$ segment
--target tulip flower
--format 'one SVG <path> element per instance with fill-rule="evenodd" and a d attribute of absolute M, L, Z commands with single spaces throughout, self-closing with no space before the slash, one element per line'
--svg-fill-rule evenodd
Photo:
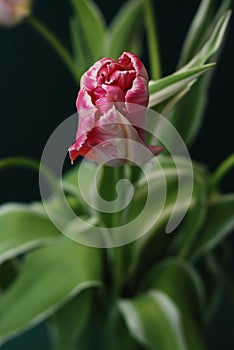
<path fill-rule="evenodd" d="M 159 154 L 162 150 L 162 146 L 146 146 L 145 141 L 146 118 L 145 111 L 148 104 L 149 97 L 148 88 L 148 74 L 141 60 L 135 55 L 125 51 L 121 56 L 118 61 L 110 58 L 104 58 L 96 62 L 81 78 L 81 85 L 77 100 L 77 109 L 79 117 L 79 124 L 75 143 L 69 149 L 69 154 L 72 162 L 80 155 L 102 164 L 106 161 L 109 165 L 118 166 L 126 163 L 132 163 L 132 159 L 139 165 L 146 162 L 155 155 Z M 137 143 L 148 150 L 148 152 L 139 152 L 139 147 L 133 147 Z M 108 159 L 112 160 L 108 163 Z"/>
<path fill-rule="evenodd" d="M 29 15 L 31 10 L 32 1 L 30 0 L 0 0 L 0 25 L 7 26 L 11 26 L 16 24 Z"/>

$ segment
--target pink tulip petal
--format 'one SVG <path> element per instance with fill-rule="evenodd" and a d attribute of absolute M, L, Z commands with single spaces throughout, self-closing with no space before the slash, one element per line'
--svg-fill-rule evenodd
<path fill-rule="evenodd" d="M 83 75 L 81 78 L 80 85 L 81 87 L 85 87 L 87 90 L 91 90 L 96 88 L 98 83 L 98 75 L 101 75 L 103 69 L 103 73 L 106 72 L 107 69 L 108 71 L 108 66 L 115 60 L 113 60 L 110 58 L 103 58 L 98 61 L 85 73 Z M 103 67 L 107 67 L 107 68 L 104 69 Z M 117 61 L 114 62 L 118 63 Z"/>
<path fill-rule="evenodd" d="M 148 81 L 148 74 L 143 63 L 142 62 L 137 56 L 132 53 L 128 52 L 124 52 L 120 57 L 119 60 L 120 64 L 124 65 L 125 66 L 131 67 L 131 69 L 134 69 L 137 75 L 139 75 L 143 77 Z M 130 69 L 129 67 L 128 69 Z"/>
<path fill-rule="evenodd" d="M 88 111 L 91 111 L 95 109 L 95 107 L 92 101 L 90 94 L 83 88 L 81 88 L 78 94 L 76 102 L 77 111 L 78 113 L 83 115 L 88 113 Z"/>
<path fill-rule="evenodd" d="M 103 84 L 102 87 L 104 91 L 105 89 L 106 94 L 111 98 L 113 102 L 124 102 L 125 100 L 125 93 L 119 86 L 107 85 Z"/>
<path fill-rule="evenodd" d="M 129 122 L 137 131 L 143 142 L 145 141 L 146 135 L 147 120 L 146 117 L 146 107 L 138 104 L 126 103 L 125 102 L 126 111 L 123 113 L 125 117 Z"/>
<path fill-rule="evenodd" d="M 153 154 L 155 156 L 159 155 L 164 149 L 162 146 L 156 145 L 150 145 L 146 147 L 148 147 L 148 148 Z"/>
<path fill-rule="evenodd" d="M 85 156 L 85 153 L 81 151 L 82 144 L 85 142 L 80 142 L 80 140 L 77 140 L 75 143 L 70 146 L 68 150 L 70 159 L 71 159 L 72 163 L 73 163 L 78 156 Z"/>
<path fill-rule="evenodd" d="M 119 63 L 118 61 L 113 59 L 110 59 L 106 61 L 98 72 L 98 76 L 99 76 L 103 79 L 102 83 L 109 82 L 110 80 L 111 75 L 116 71 L 122 70 L 123 68 Z"/>
<path fill-rule="evenodd" d="M 82 88 L 79 92 L 76 104 L 77 104 L 77 109 L 79 117 L 79 123 L 77 132 L 76 137 L 76 148 L 79 149 L 85 141 L 87 137 L 87 134 L 91 131 L 95 124 L 95 117 L 97 109 L 93 106 L 91 99 L 91 98 L 87 92 L 83 89 Z"/>
<path fill-rule="evenodd" d="M 113 166 L 118 166 L 126 162 L 128 158 L 128 148 L 126 144 L 129 140 L 134 140 L 139 141 L 139 137 L 136 131 L 129 123 L 123 115 L 113 107 L 113 108 L 108 110 L 108 112 L 101 117 L 96 124 L 95 128 L 89 135 L 89 139 L 92 138 L 92 144 L 99 145 L 96 147 L 91 149 L 91 151 L 85 156 L 88 158 L 96 161 L 101 164 L 106 163 Z"/>
<path fill-rule="evenodd" d="M 0 1 L 0 23 L 2 24 L 9 25 L 13 23 L 14 23 L 14 14 L 12 6 L 5 1 Z"/>
<path fill-rule="evenodd" d="M 110 80 L 114 85 L 119 87 L 123 90 L 126 91 L 131 88 L 134 80 L 136 76 L 136 72 L 133 70 L 128 70 L 130 71 L 124 70 L 122 71 L 116 71 L 111 75 Z"/>
<path fill-rule="evenodd" d="M 16 24 L 24 18 L 28 16 L 30 14 L 32 5 L 31 0 L 0 0 L 0 25 L 11 26 Z"/>
<path fill-rule="evenodd" d="M 159 154 L 163 150 L 161 146 L 146 146 L 137 131 L 121 113 L 114 107 L 98 120 L 95 129 L 95 141 L 98 145 L 100 140 L 106 142 L 103 144 L 92 153 L 92 157 L 94 157 L 94 152 L 97 159 L 107 159 L 107 155 L 111 159 L 116 158 L 120 160 L 111 163 L 112 166 L 116 166 L 125 162 L 133 162 L 139 165 L 143 164 L 151 159 L 155 154 Z M 101 154 L 105 152 L 105 155 Z"/>
<path fill-rule="evenodd" d="M 118 166 L 127 162 L 133 164 L 141 165 L 147 162 L 155 155 L 159 154 L 162 150 L 161 146 L 146 146 L 137 131 L 121 113 L 113 107 L 96 121 L 94 128 L 87 133 L 81 134 L 74 144 L 69 149 L 70 159 L 75 160 L 80 155 L 84 156 L 89 159 L 98 162 L 99 164 L 103 164 L 107 163 L 112 166 Z"/>
<path fill-rule="evenodd" d="M 148 104 L 149 97 L 148 90 L 148 86 L 147 82 L 144 77 L 140 76 L 138 76 L 134 81 L 131 89 L 127 91 L 125 98 L 125 101 L 129 103 L 138 104 L 138 105 L 147 106 Z"/>

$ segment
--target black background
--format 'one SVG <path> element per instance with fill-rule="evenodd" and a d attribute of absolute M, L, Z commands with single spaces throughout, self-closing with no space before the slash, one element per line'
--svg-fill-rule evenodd
<path fill-rule="evenodd" d="M 75 112 L 75 101 L 78 88 L 66 68 L 54 52 L 44 40 L 25 23 L 12 29 L 0 29 L 0 81 L 1 145 L 0 149 L 1 157 L 14 156 L 30 156 L 39 160 L 45 144 L 51 133 L 62 121 Z M 212 82 L 209 94 L 210 98 L 202 127 L 198 136 L 190 151 L 193 158 L 207 165 L 211 172 L 225 158 L 233 151 L 233 144 L 234 116 L 232 111 L 234 74 L 233 69 L 234 56 L 233 41 L 233 20 L 232 20 L 222 55 L 216 68 L 216 74 Z M 155 0 L 164 74 L 173 72 L 186 31 L 200 1 L 174 0 Z M 37 176 L 32 172 L 19 169 L 11 169 L 0 173 L 1 202 L 12 201 L 22 201 L 27 202 L 39 199 L 38 182 Z M 35 1 L 34 14 L 48 25 L 69 48 L 69 34 L 68 17 L 70 13 L 69 1 L 45 0 Z M 223 307 L 219 312 L 217 319 L 209 328 L 207 334 L 209 349 L 231 349 L 234 345 L 234 340 L 232 335 L 234 320 L 234 307 L 226 294 Z M 43 329 L 40 327 L 32 331 L 29 335 L 13 341 L 2 349 L 6 350 L 40 348 L 49 349 Z M 96 2 L 100 7 L 108 23 L 124 1 L 118 0 L 111 2 L 107 0 L 97 0 Z M 223 180 L 222 187 L 225 192 L 233 191 L 233 171 Z"/>

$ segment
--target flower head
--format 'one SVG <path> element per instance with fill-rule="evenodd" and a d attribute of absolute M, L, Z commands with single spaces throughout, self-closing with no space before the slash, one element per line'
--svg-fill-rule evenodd
<path fill-rule="evenodd" d="M 73 162 L 80 155 L 84 156 L 99 163 L 108 163 L 113 166 L 117 166 L 130 161 L 130 156 L 133 157 L 137 164 L 141 164 L 149 160 L 149 149 L 151 154 L 151 158 L 162 151 L 162 147 L 158 146 L 145 146 L 145 139 L 146 118 L 145 113 L 149 98 L 148 89 L 148 74 L 141 60 L 135 55 L 125 51 L 121 56 L 118 61 L 110 58 L 104 58 L 96 62 L 81 78 L 81 85 L 76 104 L 79 117 L 79 125 L 76 137 L 76 141 L 69 149 L 70 158 Z M 148 149 L 148 156 L 143 156 L 139 150 L 134 152 L 136 142 Z M 136 152 L 140 154 L 136 157 Z"/>
<path fill-rule="evenodd" d="M 31 10 L 32 1 L 30 0 L 0 0 L 0 25 L 9 26 L 15 25 L 30 14 Z"/>

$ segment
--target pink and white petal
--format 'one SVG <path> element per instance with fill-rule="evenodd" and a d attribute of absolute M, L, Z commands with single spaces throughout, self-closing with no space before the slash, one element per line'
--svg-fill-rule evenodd
<path fill-rule="evenodd" d="M 135 54 L 129 52 L 125 52 L 120 56 L 119 61 L 122 65 L 131 65 L 134 70 L 136 71 L 136 75 L 139 75 L 143 77 L 148 81 L 149 79 L 148 74 L 145 67 L 143 63 Z"/>
<path fill-rule="evenodd" d="M 150 145 L 146 147 L 148 147 L 148 148 L 153 154 L 155 156 L 159 155 L 164 149 L 162 146 L 156 145 Z"/>
<path fill-rule="evenodd" d="M 113 106 L 112 108 L 107 111 L 104 115 L 100 117 L 96 124 L 96 128 L 98 129 L 101 134 L 106 135 L 106 139 L 117 138 L 129 138 L 131 135 L 131 130 L 132 128 L 135 133 L 134 129 L 125 117 Z"/>
<path fill-rule="evenodd" d="M 81 136 L 83 140 L 83 135 L 87 135 L 93 128 L 95 125 L 95 112 L 93 111 L 94 112 L 90 112 L 87 114 L 79 115 L 79 121 L 78 128 L 76 136 L 76 139 L 81 138 Z"/>
<path fill-rule="evenodd" d="M 144 146 L 144 143 L 138 132 L 136 128 L 130 124 L 128 120 L 117 110 L 113 107 L 112 109 L 108 111 L 105 115 L 100 118 L 95 127 L 102 136 L 103 140 L 109 140 L 112 144 L 117 142 L 117 146 L 116 144 L 115 147 L 118 152 L 119 158 L 128 159 L 133 152 L 131 145 L 133 140 L 135 144 L 139 143 Z M 122 142 L 118 141 L 122 138 Z"/>
<path fill-rule="evenodd" d="M 125 111 L 127 112 L 122 113 L 129 122 L 137 131 L 143 142 L 145 142 L 146 136 L 147 120 L 146 107 L 138 104 L 126 103 L 125 104 Z"/>
<path fill-rule="evenodd" d="M 104 141 L 103 143 L 99 144 L 95 147 L 94 147 L 86 154 L 86 158 L 90 160 L 96 161 L 98 164 L 114 166 L 114 167 L 119 166 L 125 163 L 125 159 L 121 159 L 122 153 L 121 151 L 120 153 L 120 147 L 118 147 L 116 138 L 115 140 L 109 141 Z M 121 140 L 118 140 L 118 141 L 121 147 Z"/>
<path fill-rule="evenodd" d="M 91 94 L 92 94 L 93 100 L 96 105 L 96 99 L 97 101 L 100 97 L 101 98 L 106 95 L 106 92 L 101 85 L 98 85 L 97 88 L 94 89 Z"/>
<path fill-rule="evenodd" d="M 15 17 L 14 19 L 14 14 L 13 9 L 11 5 L 4 1 L 0 1 L 0 24 L 6 25 L 10 25 L 14 23 Z"/>
<path fill-rule="evenodd" d="M 101 66 L 101 62 L 99 61 L 98 61 L 91 67 L 90 67 L 88 71 L 83 74 L 80 80 L 80 86 L 81 88 L 84 87 L 89 90 L 96 88 L 97 84 L 97 73 L 99 70 Z"/>
<path fill-rule="evenodd" d="M 162 152 L 163 147 L 159 146 L 149 146 L 145 144 L 141 136 L 136 128 L 132 126 L 126 118 L 114 107 L 100 118 L 95 127 L 102 136 L 102 140 L 107 142 L 109 144 L 108 148 L 106 143 L 104 147 L 106 152 L 111 149 L 111 154 L 114 155 L 114 150 L 119 159 L 125 160 L 125 162 L 135 163 L 136 164 L 141 165 L 149 161 L 153 157 L 158 154 Z"/>
<path fill-rule="evenodd" d="M 78 114 L 83 114 L 88 112 L 89 111 L 93 110 L 95 107 L 93 103 L 92 104 L 92 99 L 90 95 L 85 88 L 81 88 L 79 91 L 76 102 L 76 105 Z"/>
<path fill-rule="evenodd" d="M 120 64 L 117 60 L 113 59 L 107 58 L 107 60 L 103 61 L 103 65 L 99 71 L 98 72 L 98 76 L 102 77 L 106 80 L 104 81 L 109 81 L 110 78 L 112 74 L 116 71 L 121 69 L 121 65 Z"/>
<path fill-rule="evenodd" d="M 93 160 L 101 164 L 107 164 L 113 166 L 118 166 L 127 163 L 140 166 L 146 163 L 156 155 L 160 153 L 162 148 L 159 146 L 146 146 L 134 131 L 132 128 L 131 138 L 118 137 L 114 137 L 102 142 L 97 144 L 96 147 L 91 148 L 89 152 L 85 155 L 88 159 Z M 128 130 L 128 134 L 130 135 L 130 130 Z"/>
<path fill-rule="evenodd" d="M 103 58 L 95 63 L 95 64 L 88 69 L 88 71 L 83 74 L 80 80 L 80 86 L 81 88 L 84 87 L 88 90 L 92 90 L 96 88 L 97 86 L 97 78 L 98 72 L 102 66 L 104 61 L 108 59 Z"/>
<path fill-rule="evenodd" d="M 148 84 L 146 79 L 140 76 L 138 76 L 134 81 L 131 89 L 127 91 L 125 98 L 125 101 L 128 103 L 138 104 L 139 105 L 146 106 L 148 105 L 149 97 L 148 88 Z"/>
<path fill-rule="evenodd" d="M 76 104 L 77 106 L 78 115 L 79 119 L 79 123 L 77 132 L 76 136 L 76 140 L 82 140 L 86 139 L 86 135 L 91 131 L 95 124 L 95 120 L 97 111 L 96 107 L 92 104 L 91 98 L 87 91 L 83 89 L 82 88 L 79 92 Z"/>
<path fill-rule="evenodd" d="M 126 119 L 122 117 L 120 113 L 113 108 L 110 109 L 102 116 L 95 122 L 93 118 L 93 114 L 88 114 L 85 118 L 81 119 L 79 125 L 76 138 L 76 141 L 73 146 L 78 150 L 79 150 L 83 147 L 85 142 L 85 149 L 94 147 L 100 143 L 104 142 L 117 137 L 122 138 L 126 137 L 126 133 L 123 128 L 123 124 L 127 124 L 131 126 Z M 119 117 L 121 116 L 121 120 Z"/>
<path fill-rule="evenodd" d="M 101 116 L 102 115 L 109 111 L 113 106 L 113 101 L 111 97 L 112 96 L 105 96 L 101 98 L 96 101 L 96 106 Z"/>
<path fill-rule="evenodd" d="M 102 87 L 105 91 L 107 95 L 111 98 L 113 102 L 124 102 L 125 100 L 125 93 L 119 86 L 103 84 Z"/>
<path fill-rule="evenodd" d="M 139 135 L 137 131 L 119 111 L 114 106 L 109 111 L 102 116 L 100 118 L 95 124 L 94 128 L 88 133 L 81 135 L 69 149 L 70 159 L 74 160 L 78 155 L 82 155 L 89 159 L 97 162 L 100 164 L 107 164 L 111 166 L 118 166 L 126 163 L 141 165 L 147 162 L 155 155 L 159 154 L 162 150 L 162 146 L 149 146 L 145 145 L 142 139 Z"/>
<path fill-rule="evenodd" d="M 70 159 L 71 159 L 72 163 L 74 162 L 76 158 L 80 155 L 84 155 L 82 151 L 81 152 L 82 146 L 84 143 L 87 136 L 85 134 L 83 140 L 79 139 L 74 142 L 69 148 L 68 150 Z"/>
<path fill-rule="evenodd" d="M 110 76 L 110 83 L 114 84 L 115 86 L 119 86 L 122 90 L 126 91 L 131 88 L 131 87 L 136 76 L 136 74 L 135 70 L 125 70 L 119 71 L 120 70 L 116 71 Z"/>

